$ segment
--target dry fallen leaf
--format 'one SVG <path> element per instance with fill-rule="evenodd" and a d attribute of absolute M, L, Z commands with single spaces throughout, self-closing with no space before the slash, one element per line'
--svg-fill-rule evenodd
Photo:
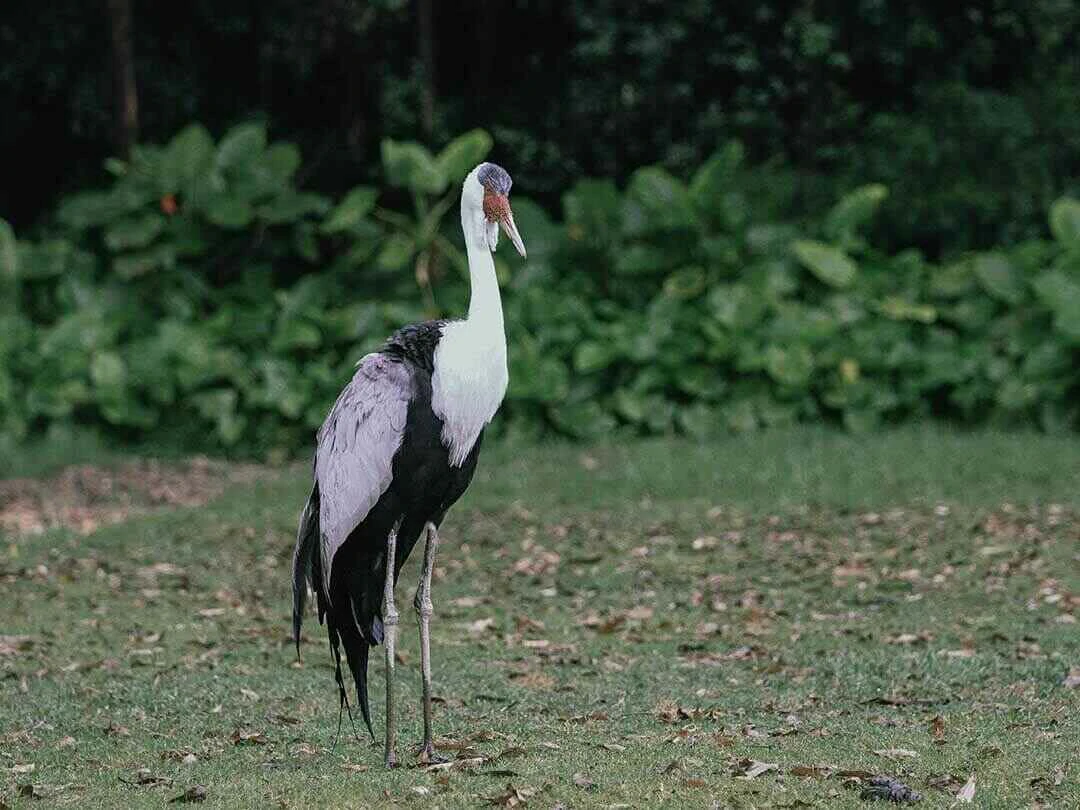
<path fill-rule="evenodd" d="M 245 729 L 236 728 L 229 738 L 234 745 L 250 744 L 255 745 L 267 744 L 268 740 L 264 733 Z"/>
<path fill-rule="evenodd" d="M 875 755 L 891 759 L 904 758 L 913 758 L 918 757 L 918 753 L 909 749 L 897 748 L 890 748 L 888 749 L 880 749 L 872 751 Z"/>
<path fill-rule="evenodd" d="M 770 763 L 747 759 L 743 759 L 737 763 L 735 772 L 738 778 L 750 780 L 755 778 L 766 772 L 778 770 L 779 766 L 777 763 Z"/>
<path fill-rule="evenodd" d="M 937 715 L 930 720 L 930 731 L 935 743 L 941 744 L 945 742 L 945 726 L 944 717 Z"/>
<path fill-rule="evenodd" d="M 23 635 L 0 635 L 0 656 L 12 656 L 30 649 L 33 645 L 33 640 L 31 636 Z"/>
<path fill-rule="evenodd" d="M 189 788 L 182 794 L 171 799 L 169 803 L 192 803 L 205 801 L 207 794 L 206 788 L 200 785 L 196 785 Z"/>
<path fill-rule="evenodd" d="M 1073 667 L 1063 681 L 1063 686 L 1068 689 L 1073 689 L 1080 688 L 1080 667 Z"/>
<path fill-rule="evenodd" d="M 957 794 L 955 803 L 973 803 L 976 787 L 976 778 L 974 773 L 969 776 L 967 781 Z"/>
<path fill-rule="evenodd" d="M 572 780 L 574 785 L 580 788 L 588 790 L 595 787 L 595 782 L 584 772 L 574 773 Z"/>
<path fill-rule="evenodd" d="M 518 788 L 507 782 L 506 789 L 503 793 L 488 798 L 488 802 L 491 806 L 511 808 L 516 807 L 521 807 L 526 805 L 528 797 L 532 795 L 535 791 L 529 788 Z"/>

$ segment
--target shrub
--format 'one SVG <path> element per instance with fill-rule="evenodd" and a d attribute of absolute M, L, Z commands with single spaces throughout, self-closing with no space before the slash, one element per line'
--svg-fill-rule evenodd
<path fill-rule="evenodd" d="M 512 382 L 499 426 L 517 433 L 596 437 L 615 431 L 709 435 L 822 419 L 856 430 L 927 415 L 971 423 L 1036 424 L 1048 430 L 1076 428 L 1080 414 L 1080 202 L 1061 198 L 1050 209 L 1047 237 L 934 265 L 912 250 L 888 255 L 868 244 L 867 227 L 889 193 L 880 184 L 858 187 L 811 223 L 782 220 L 782 195 L 762 194 L 762 173 L 744 164 L 741 147 L 730 143 L 683 182 L 660 167 L 639 168 L 622 191 L 611 180 L 583 179 L 563 196 L 563 223 L 555 223 L 520 193 L 513 196 L 516 218 L 530 250 L 527 264 L 501 247 L 496 262 L 505 291 Z M 485 132 L 467 133 L 435 156 L 418 144 L 386 141 L 381 149 L 385 190 L 361 185 L 335 202 L 297 188 L 298 152 L 291 144 L 269 144 L 260 125 L 236 126 L 217 143 L 196 124 L 162 147 L 140 147 L 127 165 L 110 160 L 111 188 L 67 197 L 41 239 L 18 241 L 0 220 L 0 282 L 9 305 L 0 310 L 0 430 L 16 438 L 52 424 L 90 423 L 126 438 L 149 438 L 249 453 L 304 448 L 357 359 L 403 322 L 464 312 L 468 286 L 455 211 L 460 180 L 492 147 Z"/>

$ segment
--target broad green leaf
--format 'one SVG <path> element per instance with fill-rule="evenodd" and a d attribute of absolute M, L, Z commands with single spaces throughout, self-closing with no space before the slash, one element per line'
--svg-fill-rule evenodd
<path fill-rule="evenodd" d="M 720 421 L 717 413 L 709 406 L 704 403 L 696 402 L 678 409 L 676 416 L 678 425 L 682 432 L 694 438 L 701 439 L 707 439 L 715 434 Z"/>
<path fill-rule="evenodd" d="M 827 215 L 824 230 L 825 235 L 832 241 L 847 241 L 859 227 L 868 222 L 889 194 L 887 188 L 880 184 L 871 184 L 859 187 L 841 198 Z"/>
<path fill-rule="evenodd" d="M 210 196 L 204 201 L 203 212 L 207 220 L 218 227 L 229 229 L 241 229 L 250 225 L 254 217 L 254 212 L 252 206 L 246 199 L 230 195 L 226 193 L 218 193 Z"/>
<path fill-rule="evenodd" d="M 672 258 L 669 253 L 660 248 L 650 244 L 634 244 L 626 247 L 617 255 L 615 268 L 616 272 L 622 275 L 633 275 L 638 276 L 666 272 L 672 263 Z"/>
<path fill-rule="evenodd" d="M 791 247 L 798 260 L 820 280 L 836 288 L 844 288 L 851 285 L 856 276 L 857 266 L 842 250 L 823 243 L 810 240 L 796 240 Z"/>
<path fill-rule="evenodd" d="M 96 389 L 114 395 L 123 390 L 126 379 L 126 367 L 121 357 L 114 352 L 108 351 L 95 354 L 90 366 L 90 377 Z"/>
<path fill-rule="evenodd" d="M 665 280 L 663 287 L 664 293 L 670 297 L 682 300 L 688 300 L 696 298 L 705 290 L 706 278 L 704 270 L 699 267 L 687 267 L 676 271 Z"/>
<path fill-rule="evenodd" d="M 1021 275 L 1004 254 L 996 252 L 981 254 L 974 261 L 974 272 L 982 287 L 994 297 L 1010 305 L 1015 305 L 1023 299 L 1025 290 Z"/>
<path fill-rule="evenodd" d="M 161 214 L 149 213 L 123 219 L 110 226 L 105 230 L 104 239 L 106 245 L 112 252 L 146 247 L 152 243 L 165 228 L 166 220 Z"/>
<path fill-rule="evenodd" d="M 79 231 L 105 224 L 124 213 L 124 208 L 114 196 L 107 192 L 82 192 L 64 198 L 59 206 L 57 217 L 61 224 L 71 229 Z"/>
<path fill-rule="evenodd" d="M 608 345 L 595 341 L 586 341 L 579 344 L 574 351 L 574 368 L 581 373 L 590 373 L 601 370 L 609 366 L 614 359 L 613 352 Z"/>
<path fill-rule="evenodd" d="M 163 193 L 180 193 L 185 201 L 189 203 L 209 189 L 206 183 L 208 175 L 213 165 L 215 154 L 214 142 L 208 131 L 201 124 L 193 124 L 180 131 L 170 142 L 166 148 L 159 166 L 159 190 Z"/>
<path fill-rule="evenodd" d="M 892 320 L 907 321 L 912 321 L 929 324 L 934 322 L 937 317 L 937 312 L 934 306 L 914 304 L 897 296 L 889 296 L 879 304 L 878 308 L 881 313 Z"/>
<path fill-rule="evenodd" d="M 394 186 L 406 188 L 416 192 L 439 194 L 446 190 L 449 180 L 426 148 L 416 142 L 399 142 L 384 138 L 381 145 L 382 164 L 387 182 Z"/>
<path fill-rule="evenodd" d="M 587 401 L 582 403 L 563 404 L 551 409 L 550 414 L 552 420 L 559 429 L 570 435 L 581 438 L 598 438 L 612 431 L 616 427 L 615 419 L 595 401 Z"/>
<path fill-rule="evenodd" d="M 1056 239 L 1068 248 L 1080 248 L 1080 202 L 1074 199 L 1063 197 L 1054 202 L 1051 207 L 1049 216 L 1051 230 Z"/>
<path fill-rule="evenodd" d="M 113 261 L 113 270 L 120 278 L 129 279 L 137 277 L 158 269 L 169 269 L 175 265 L 175 252 L 170 245 L 160 245 L 148 249 L 115 257 Z"/>
<path fill-rule="evenodd" d="M 257 209 L 257 216 L 270 224 L 284 224 L 296 222 L 309 215 L 323 215 L 329 208 L 329 202 L 320 195 L 308 192 L 299 192 L 287 191 Z"/>
<path fill-rule="evenodd" d="M 688 192 L 683 184 L 660 167 L 653 166 L 637 170 L 631 177 L 623 205 L 622 220 L 623 232 L 628 235 L 640 235 L 659 231 L 688 229 L 695 225 L 695 215 Z"/>
<path fill-rule="evenodd" d="M 474 129 L 454 139 L 442 150 L 436 159 L 438 170 L 449 183 L 460 183 L 472 169 L 484 159 L 491 150 L 493 143 L 491 136 L 483 129 Z"/>
<path fill-rule="evenodd" d="M 404 234 L 392 234 L 383 244 L 376 261 L 380 268 L 386 270 L 399 270 L 412 258 L 416 249 L 413 240 Z"/>
<path fill-rule="evenodd" d="M 758 322 L 765 310 L 766 304 L 761 295 L 744 283 L 716 285 L 708 294 L 708 304 L 715 318 L 726 327 L 732 330 L 746 328 Z"/>
<path fill-rule="evenodd" d="M 218 168 L 224 171 L 248 165 L 261 158 L 267 143 L 266 127 L 263 123 L 243 123 L 233 127 L 223 136 L 217 149 L 216 162 Z"/>
<path fill-rule="evenodd" d="M 297 146 L 291 143 L 276 143 L 266 150 L 258 165 L 271 175 L 278 185 L 284 185 L 290 182 L 301 163 L 301 155 Z"/>
<path fill-rule="evenodd" d="M 191 402 L 201 415 L 214 423 L 219 437 L 225 445 L 230 446 L 236 443 L 242 435 L 246 422 L 245 417 L 237 413 L 238 393 L 233 389 L 216 389 L 191 396 Z"/>
<path fill-rule="evenodd" d="M 803 345 L 796 345 L 785 347 L 774 345 L 767 346 L 765 354 L 765 369 L 772 378 L 783 385 L 795 388 L 802 387 L 808 383 L 814 367 L 813 357 L 809 349 Z"/>
<path fill-rule="evenodd" d="M 695 174 L 690 185 L 690 196 L 700 212 L 711 213 L 720 211 L 724 195 L 731 191 L 735 175 L 741 166 L 745 156 L 745 150 L 739 141 L 731 141 L 713 155 Z"/>
<path fill-rule="evenodd" d="M 321 228 L 324 233 L 336 233 L 351 229 L 364 220 L 374 207 L 378 193 L 376 189 L 368 186 L 358 186 L 350 191 L 333 210 L 322 224 Z"/>
<path fill-rule="evenodd" d="M 1080 283 L 1072 279 L 1063 270 L 1049 270 L 1037 277 L 1032 285 L 1038 297 L 1054 314 L 1054 326 L 1057 331 L 1066 336 L 1074 343 L 1080 343 Z"/>

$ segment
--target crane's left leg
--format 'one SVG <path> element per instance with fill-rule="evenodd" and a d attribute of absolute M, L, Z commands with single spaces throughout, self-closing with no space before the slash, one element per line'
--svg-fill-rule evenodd
<path fill-rule="evenodd" d="M 390 532 L 387 539 L 386 566 L 383 606 L 384 643 L 385 651 L 386 702 L 385 711 L 385 764 L 387 768 L 397 767 L 397 760 L 395 746 L 395 725 L 393 691 L 393 679 L 395 666 L 396 638 L 398 615 L 394 598 L 394 581 L 397 527 L 395 526 Z"/>
<path fill-rule="evenodd" d="M 419 625 L 423 696 L 424 739 L 420 754 L 423 761 L 430 763 L 446 761 L 435 753 L 432 728 L 431 667 L 430 660 L 430 621 L 433 611 L 433 605 L 431 599 L 431 582 L 438 542 L 437 528 L 429 521 L 425 527 L 426 538 L 422 576 L 415 595 L 414 606 L 418 615 Z"/>

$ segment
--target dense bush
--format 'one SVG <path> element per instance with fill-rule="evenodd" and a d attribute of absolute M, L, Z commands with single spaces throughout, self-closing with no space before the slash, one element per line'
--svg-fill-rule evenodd
<path fill-rule="evenodd" d="M 869 245 L 865 229 L 889 194 L 880 184 L 857 188 L 812 222 L 783 222 L 784 192 L 768 186 L 732 142 L 683 181 L 657 166 L 638 169 L 623 190 L 608 180 L 581 180 L 563 195 L 563 224 L 554 223 L 517 188 L 512 202 L 531 257 L 524 264 L 500 247 L 496 268 L 504 281 L 512 383 L 499 428 L 529 435 L 549 431 L 590 438 L 612 432 L 715 434 L 805 420 L 828 420 L 856 430 L 919 416 L 1069 429 L 1080 424 L 1080 202 L 1061 198 L 1049 210 L 1049 238 L 935 265 L 911 250 L 888 256 Z M 456 208 L 460 180 L 492 147 L 486 132 L 468 132 L 435 156 L 419 144 L 384 141 L 381 155 L 388 189 L 357 187 L 336 201 L 297 188 L 298 150 L 290 144 L 268 144 L 261 125 L 232 128 L 218 143 L 199 125 L 186 128 L 165 147 L 139 147 L 129 163 L 109 162 L 115 180 L 107 190 L 75 194 L 62 202 L 42 239 L 18 241 L 0 220 L 0 430 L 14 438 L 53 424 L 90 423 L 118 434 L 258 452 L 304 448 L 357 359 L 403 322 L 464 311 L 469 291 Z"/>

